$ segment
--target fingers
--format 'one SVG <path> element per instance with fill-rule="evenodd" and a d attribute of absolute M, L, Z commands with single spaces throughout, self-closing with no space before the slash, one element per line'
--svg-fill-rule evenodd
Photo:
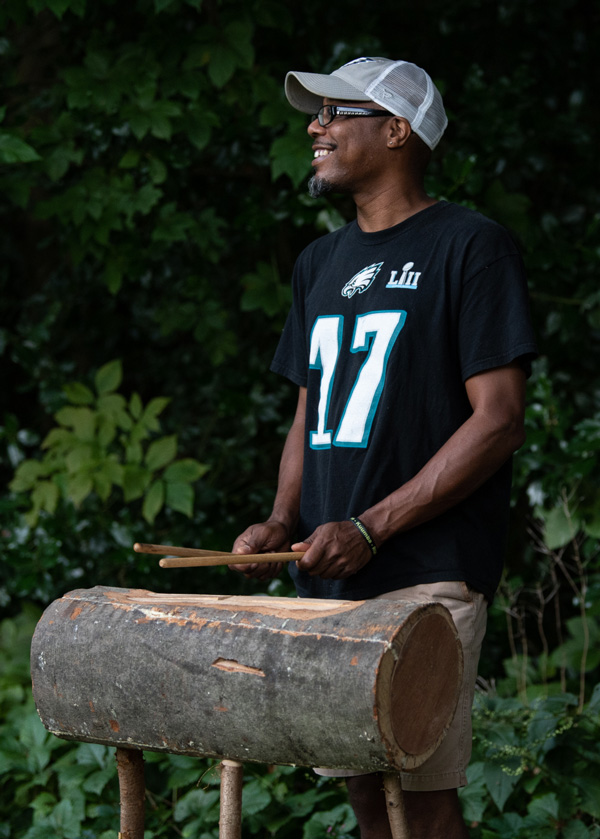
<path fill-rule="evenodd" d="M 280 522 L 268 521 L 250 527 L 235 540 L 232 550 L 233 554 L 253 554 L 286 551 L 289 547 L 289 537 L 286 529 Z M 283 563 L 274 563 L 230 564 L 228 568 L 243 574 L 249 579 L 254 579 L 260 581 L 268 581 L 277 576 L 283 568 Z"/>
<path fill-rule="evenodd" d="M 253 579 L 261 581 L 269 581 L 278 575 L 281 571 L 283 567 L 283 563 L 254 563 L 252 564 L 232 564 L 228 565 L 229 569 L 243 574 L 249 579 Z"/>
<path fill-rule="evenodd" d="M 303 542 L 292 545 L 292 550 L 306 552 L 303 558 L 297 562 L 298 568 L 313 576 L 318 576 L 323 579 L 345 579 L 355 574 L 368 563 L 372 556 L 370 548 L 356 527 L 350 522 L 331 522 L 321 526 L 307 539 Z"/>

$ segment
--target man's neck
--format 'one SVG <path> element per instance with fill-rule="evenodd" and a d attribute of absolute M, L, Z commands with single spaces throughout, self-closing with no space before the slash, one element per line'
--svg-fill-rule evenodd
<path fill-rule="evenodd" d="M 393 227 L 437 202 L 434 198 L 427 195 L 421 185 L 413 190 L 407 189 L 399 190 L 393 187 L 373 194 L 353 195 L 357 210 L 357 221 L 360 228 L 363 232 L 375 232 Z"/>

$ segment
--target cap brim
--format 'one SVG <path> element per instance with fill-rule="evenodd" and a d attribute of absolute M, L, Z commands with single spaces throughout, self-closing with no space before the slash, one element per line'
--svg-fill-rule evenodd
<path fill-rule="evenodd" d="M 315 113 L 321 107 L 323 98 L 346 101 L 372 101 L 364 93 L 338 77 L 334 75 L 329 75 L 300 72 L 289 72 L 286 77 L 285 84 L 285 93 L 290 104 L 299 111 L 310 114 Z"/>

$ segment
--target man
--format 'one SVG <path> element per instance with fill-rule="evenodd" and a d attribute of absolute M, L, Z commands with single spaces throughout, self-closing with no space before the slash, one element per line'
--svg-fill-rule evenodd
<path fill-rule="evenodd" d="M 314 116 L 308 128 L 314 155 L 310 192 L 315 196 L 331 191 L 351 194 L 357 209 L 356 221 L 314 242 L 300 255 L 293 277 L 294 302 L 271 368 L 300 387 L 297 409 L 282 455 L 276 499 L 269 521 L 249 527 L 235 542 L 234 553 L 293 550 L 307 552 L 291 570 L 299 596 L 350 599 L 377 597 L 437 600 L 449 608 L 458 629 L 465 654 L 465 683 L 451 730 L 436 753 L 419 769 L 401 777 L 411 839 L 464 839 L 468 834 L 459 807 L 457 788 L 465 784 L 471 745 L 470 711 L 487 607 L 500 578 L 507 525 L 512 453 L 523 443 L 525 378 L 535 352 L 521 259 L 505 230 L 477 213 L 430 197 L 424 190 L 424 171 L 447 123 L 441 97 L 428 75 L 414 64 L 380 58 L 360 58 L 327 75 L 293 72 L 286 78 L 286 95 L 293 106 Z M 391 839 L 380 776 L 318 769 L 334 776 L 344 775 L 363 839 Z M 279 567 L 232 566 L 260 580 Z"/>

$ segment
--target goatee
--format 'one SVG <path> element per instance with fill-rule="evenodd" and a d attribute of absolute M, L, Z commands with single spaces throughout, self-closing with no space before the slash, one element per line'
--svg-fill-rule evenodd
<path fill-rule="evenodd" d="M 308 190 L 310 197 L 317 198 L 332 192 L 333 188 L 332 184 L 326 180 L 317 176 L 312 176 L 308 182 Z"/>

